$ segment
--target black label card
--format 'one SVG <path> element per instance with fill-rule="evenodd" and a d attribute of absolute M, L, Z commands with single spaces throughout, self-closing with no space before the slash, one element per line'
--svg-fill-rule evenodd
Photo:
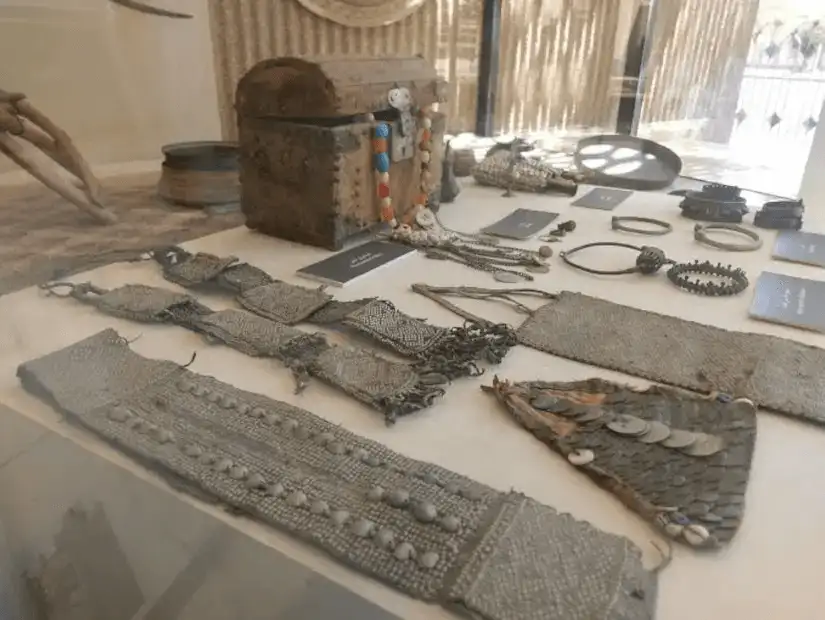
<path fill-rule="evenodd" d="M 749 313 L 752 318 L 825 333 L 825 282 L 767 272 L 761 274 L 756 284 L 753 301 Z"/>
<path fill-rule="evenodd" d="M 543 211 L 519 208 L 504 218 L 482 230 L 485 234 L 519 240 L 528 239 L 539 232 L 557 218 L 559 214 Z"/>
<path fill-rule="evenodd" d="M 328 284 L 340 286 L 350 283 L 354 280 L 385 266 L 401 258 L 415 253 L 415 248 L 398 244 L 380 241 L 372 241 L 362 245 L 340 252 L 328 258 L 300 269 L 297 273 L 302 276 Z"/>
<path fill-rule="evenodd" d="M 597 188 L 592 190 L 575 201 L 571 203 L 574 206 L 604 210 L 612 210 L 622 202 L 628 198 L 633 192 L 629 190 L 604 188 Z"/>
<path fill-rule="evenodd" d="M 820 267 L 825 267 L 825 235 L 787 230 L 778 233 L 773 251 L 773 258 Z"/>

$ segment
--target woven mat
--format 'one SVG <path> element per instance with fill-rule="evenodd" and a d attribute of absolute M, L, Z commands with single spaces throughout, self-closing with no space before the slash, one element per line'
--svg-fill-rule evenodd
<path fill-rule="evenodd" d="M 44 187 L 34 184 L 0 188 L 0 296 L 5 294 L 52 279 L 121 260 L 133 250 L 160 245 L 175 244 L 238 226 L 244 224 L 241 212 L 209 214 L 201 210 L 171 207 L 156 197 L 157 173 L 117 177 L 103 180 L 103 202 L 119 216 L 119 222 L 109 226 L 100 226 L 84 213 Z"/>

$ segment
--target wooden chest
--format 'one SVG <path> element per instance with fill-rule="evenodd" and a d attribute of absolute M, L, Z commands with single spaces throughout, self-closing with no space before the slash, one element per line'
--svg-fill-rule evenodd
<path fill-rule="evenodd" d="M 335 59 L 278 58 L 259 62 L 240 80 L 236 94 L 236 108 L 239 130 L 241 203 L 248 227 L 276 237 L 337 250 L 350 237 L 381 224 L 382 203 L 386 212 L 388 190 L 395 216 L 400 222 L 409 217 L 422 197 L 422 176 L 429 176 L 425 194 L 431 207 L 438 207 L 445 123 L 443 114 L 432 111 L 427 122 L 416 111 L 432 109 L 432 104 L 445 101 L 446 85 L 422 57 L 403 58 Z M 428 156 L 420 146 L 422 126 L 431 123 Z M 390 134 L 386 141 L 374 139 L 387 128 Z M 384 145 L 387 154 L 380 161 L 375 154 Z M 376 171 L 388 167 L 387 175 Z M 380 180 L 389 182 L 378 189 Z"/>

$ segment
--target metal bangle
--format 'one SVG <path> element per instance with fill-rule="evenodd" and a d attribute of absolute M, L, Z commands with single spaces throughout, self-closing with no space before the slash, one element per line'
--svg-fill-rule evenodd
<path fill-rule="evenodd" d="M 613 216 L 611 222 L 611 229 L 645 235 L 655 236 L 664 235 L 670 233 L 673 229 L 671 224 L 663 221 L 651 218 L 631 216 Z M 636 228 L 624 225 L 623 222 L 632 222 L 645 223 L 660 227 L 660 230 L 640 228 Z"/>
<path fill-rule="evenodd" d="M 576 269 L 598 275 L 622 275 L 634 273 L 653 274 L 666 264 L 674 264 L 673 260 L 667 258 L 661 249 L 651 246 L 638 246 L 617 242 L 595 242 L 582 245 L 559 253 L 559 255 L 565 263 Z M 620 247 L 634 250 L 639 252 L 634 267 L 618 270 L 603 270 L 591 268 L 573 262 L 569 257 L 576 252 L 593 247 Z"/>
<path fill-rule="evenodd" d="M 762 247 L 762 241 L 757 233 L 736 224 L 718 223 L 712 223 L 710 224 L 696 224 L 694 228 L 694 236 L 695 240 L 709 246 L 728 251 L 755 251 Z M 718 241 L 709 238 L 707 233 L 713 230 L 723 230 L 740 234 L 750 239 L 750 243 L 737 244 Z"/>

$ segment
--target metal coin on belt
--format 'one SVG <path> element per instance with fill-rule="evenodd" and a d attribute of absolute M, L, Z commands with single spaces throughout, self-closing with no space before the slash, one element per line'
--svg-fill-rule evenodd
<path fill-rule="evenodd" d="M 616 433 L 621 435 L 633 437 L 638 437 L 647 433 L 650 428 L 650 424 L 640 418 L 625 414 L 618 416 L 613 420 L 607 424 L 607 428 Z"/>
<path fill-rule="evenodd" d="M 531 264 L 526 266 L 527 271 L 534 273 L 548 273 L 550 270 L 549 266 L 542 264 Z"/>
<path fill-rule="evenodd" d="M 583 406 L 576 409 L 577 413 L 574 417 L 576 422 L 583 423 L 591 422 L 599 419 L 604 415 L 604 411 L 599 406 Z"/>
<path fill-rule="evenodd" d="M 571 403 L 565 399 L 547 394 L 540 394 L 531 399 L 531 405 L 536 409 L 560 414 L 569 411 L 571 407 Z"/>
<path fill-rule="evenodd" d="M 724 447 L 724 442 L 721 437 L 710 435 L 703 433 L 694 433 L 696 438 L 695 442 L 681 450 L 685 455 L 700 457 L 704 457 L 713 455 L 721 451 Z"/>
<path fill-rule="evenodd" d="M 661 445 L 670 448 L 682 449 L 692 445 L 697 439 L 697 435 L 689 431 L 675 429 L 671 429 L 671 433 L 669 437 L 662 442 Z"/>
<path fill-rule="evenodd" d="M 649 428 L 647 432 L 637 438 L 641 443 L 650 444 L 660 443 L 669 437 L 671 433 L 671 429 L 666 425 L 658 421 L 648 421 Z"/>
<path fill-rule="evenodd" d="M 497 271 L 493 274 L 496 281 L 504 283 L 518 283 L 523 279 L 518 275 L 513 273 L 502 271 Z"/>

